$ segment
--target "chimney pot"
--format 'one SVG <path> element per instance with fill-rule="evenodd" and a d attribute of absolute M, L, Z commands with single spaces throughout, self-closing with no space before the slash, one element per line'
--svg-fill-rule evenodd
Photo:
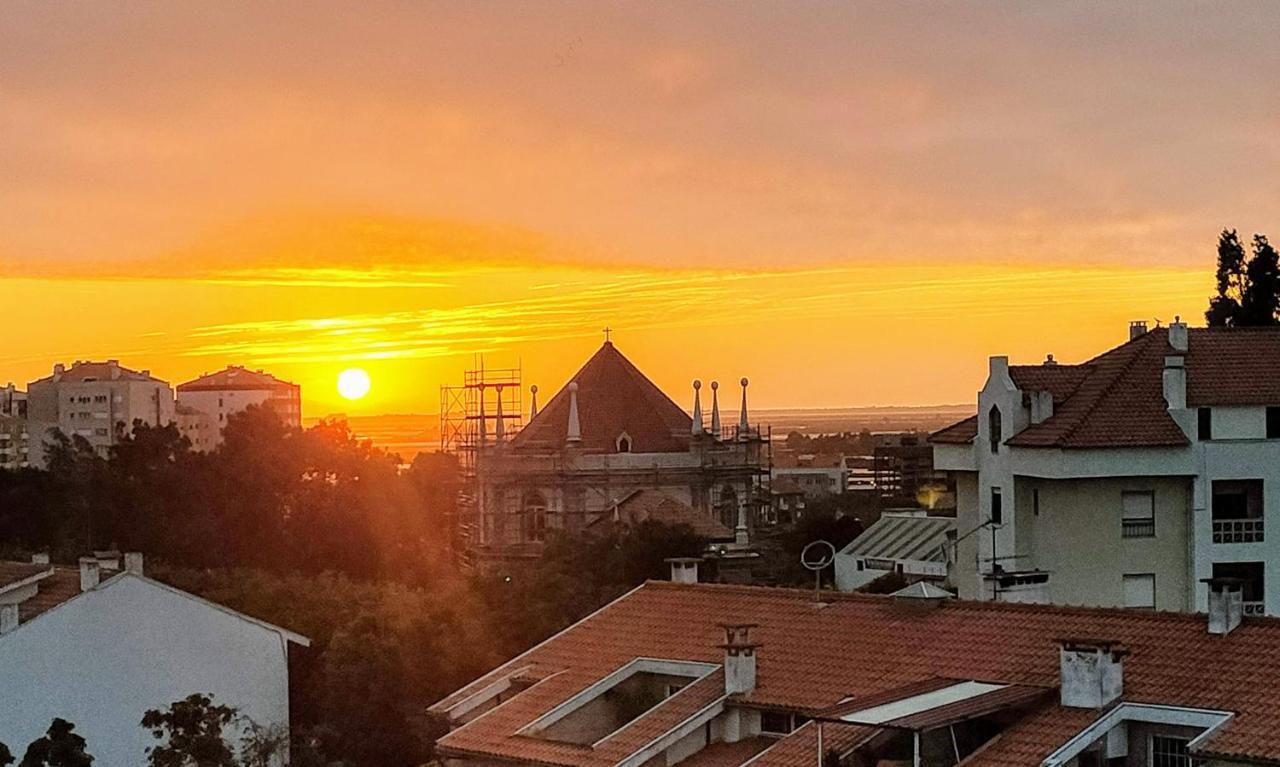
<path fill-rule="evenodd" d="M 0 635 L 4 635 L 17 628 L 19 621 L 19 604 L 0 604 Z"/>
<path fill-rule="evenodd" d="M 1065 707 L 1098 709 L 1108 705 L 1123 696 L 1123 658 L 1127 653 L 1118 643 L 1107 641 L 1083 640 L 1064 640 L 1060 646 L 1060 704 Z"/>
<path fill-rule="evenodd" d="M 1181 321 L 1180 317 L 1175 317 L 1174 322 L 1170 324 L 1168 331 L 1168 338 L 1170 347 L 1175 351 L 1184 353 L 1188 351 L 1189 342 L 1188 335 L 1188 328 L 1187 324 Z"/>
<path fill-rule="evenodd" d="M 124 563 L 126 571 L 135 575 L 144 576 L 144 558 L 142 552 L 126 552 L 124 555 Z"/>
<path fill-rule="evenodd" d="M 726 639 L 721 648 L 725 651 L 724 668 L 725 691 L 727 695 L 740 694 L 748 694 L 753 691 L 756 683 L 756 652 L 760 645 L 749 642 L 749 632 L 757 624 L 722 624 Z"/>
<path fill-rule="evenodd" d="M 1208 585 L 1208 633 L 1225 636 L 1230 633 L 1241 624 L 1243 617 L 1243 580 L 1228 578 L 1209 578 L 1202 581 Z"/>
<path fill-rule="evenodd" d="M 32 564 L 45 565 L 50 565 L 50 555 L 46 552 L 32 553 L 31 560 Z"/>
<path fill-rule="evenodd" d="M 1132 340 L 1141 336 L 1148 332 L 1148 326 L 1146 320 L 1134 320 L 1129 322 L 1129 340 Z"/>
<path fill-rule="evenodd" d="M 697 558 L 677 557 L 664 560 L 670 565 L 671 582 L 676 583 L 689 584 L 698 582 L 700 560 Z"/>
<path fill-rule="evenodd" d="M 100 565 L 98 560 L 93 557 L 81 557 L 79 561 L 81 591 L 87 591 L 97 587 L 100 580 Z"/>

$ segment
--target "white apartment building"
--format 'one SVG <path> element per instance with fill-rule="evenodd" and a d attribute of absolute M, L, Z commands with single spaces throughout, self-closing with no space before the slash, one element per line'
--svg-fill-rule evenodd
<path fill-rule="evenodd" d="M 0 469 L 16 470 L 32 465 L 32 444 L 30 424 L 27 417 L 27 400 L 26 393 L 17 389 L 13 382 L 0 389 Z"/>
<path fill-rule="evenodd" d="M 1081 364 L 1010 365 L 1006 357 L 991 357 L 988 379 L 978 395 L 978 415 L 933 434 L 936 468 L 956 473 L 958 517 L 952 584 L 963 598 L 1145 608 L 1178 611 L 1206 611 L 1209 578 L 1240 579 L 1247 614 L 1280 614 L 1280 548 L 1266 538 L 1280 534 L 1280 328 L 1191 328 L 1180 321 L 1148 331 L 1144 323 L 1132 323 L 1129 342 Z"/>
<path fill-rule="evenodd" d="M 71 567 L 49 565 L 47 556 L 37 556 L 29 563 L 0 561 L 0 689 L 5 697 L 0 709 L 0 738 L 17 754 L 46 730 L 55 716 L 71 721 L 100 765 L 140 765 L 146 763 L 146 749 L 157 741 L 139 724 L 146 710 L 163 708 L 194 693 L 212 694 L 216 702 L 231 706 L 263 727 L 289 725 L 289 645 L 308 645 L 305 637 L 210 602 L 145 576 L 140 553 L 97 552 Z"/>
<path fill-rule="evenodd" d="M 28 384 L 28 417 L 33 422 L 44 425 L 41 430 L 56 428 L 69 437 L 81 436 L 103 454 L 137 421 L 154 426 L 164 426 L 175 420 L 173 390 L 168 383 L 151 376 L 148 370 L 136 371 L 121 366 L 116 359 L 103 362 L 75 361 L 70 368 L 60 364 L 54 365 L 53 374 Z M 42 442 L 46 435 L 41 433 L 38 438 Z"/>
<path fill-rule="evenodd" d="M 240 366 L 229 366 L 223 370 L 201 376 L 177 387 L 177 403 L 180 409 L 178 422 L 181 429 L 196 450 L 209 450 L 221 442 L 221 434 L 228 418 L 252 405 L 260 405 L 272 409 L 286 426 L 299 427 L 301 423 L 300 386 L 277 378 L 261 370 L 253 371 Z M 197 413 L 203 413 L 208 419 L 200 418 Z"/>

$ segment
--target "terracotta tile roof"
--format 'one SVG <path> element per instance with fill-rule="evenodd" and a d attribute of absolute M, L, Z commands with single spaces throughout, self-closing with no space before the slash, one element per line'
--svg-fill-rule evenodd
<path fill-rule="evenodd" d="M 617 505 L 619 522 L 634 524 L 652 520 L 669 525 L 686 525 L 692 528 L 695 534 L 711 540 L 728 540 L 734 537 L 733 531 L 706 513 L 700 512 L 691 506 L 660 491 L 641 489 L 634 492 Z M 608 516 L 597 519 L 593 524 L 607 523 L 613 521 Z"/>
<path fill-rule="evenodd" d="M 137 371 L 124 367 L 113 361 L 102 362 L 78 361 L 66 369 L 60 374 L 59 381 L 73 383 L 94 380 L 100 381 L 121 380 L 154 381 L 161 382 L 146 371 Z M 31 383 L 52 382 L 56 374 L 52 374 Z"/>
<path fill-rule="evenodd" d="M 578 402 L 582 449 L 615 453 L 617 438 L 625 432 L 632 439 L 632 453 L 687 452 L 691 436 L 692 419 L 683 409 L 670 399 L 610 343 L 606 342 L 569 381 L 578 383 Z M 512 447 L 518 449 L 561 450 L 566 443 L 570 393 L 565 385 L 512 440 Z"/>
<path fill-rule="evenodd" d="M 1051 391 L 1055 407 L 1053 416 L 1039 424 L 1033 424 L 1006 441 L 1011 446 L 1074 448 L 1115 447 L 1181 447 L 1190 442 L 1166 411 L 1162 380 L 1165 356 L 1177 354 L 1168 344 L 1168 328 L 1157 328 L 1078 366 L 1055 364 L 1010 367 L 1010 377 L 1023 392 Z M 1188 349 L 1185 355 L 1188 406 L 1280 406 L 1280 328 L 1192 328 L 1188 330 Z M 936 444 L 968 444 L 977 434 L 976 415 L 933 434 L 930 441 Z"/>
<path fill-rule="evenodd" d="M 52 568 L 48 565 L 41 565 L 26 563 L 0 561 L 0 590 L 12 585 L 28 580 L 47 572 Z"/>
<path fill-rule="evenodd" d="M 977 434 L 978 428 L 978 417 L 974 415 L 931 434 L 928 442 L 935 444 L 971 444 Z"/>
<path fill-rule="evenodd" d="M 515 730 L 638 656 L 721 663 L 721 623 L 757 623 L 751 639 L 760 643 L 756 688 L 735 702 L 815 713 L 849 698 L 868 700 L 877 693 L 940 677 L 1052 688 L 1058 685 L 1060 639 L 1073 636 L 1093 636 L 1121 642 L 1129 651 L 1125 664 L 1125 700 L 1236 711 L 1236 717 L 1211 746 L 1254 759 L 1280 759 L 1280 707 L 1274 706 L 1274 691 L 1280 684 L 1280 619 L 1249 618 L 1227 637 L 1208 635 L 1204 616 L 1119 610 L 949 601 L 931 610 L 912 609 L 885 597 L 866 595 L 824 595 L 825 603 L 815 604 L 809 591 L 705 584 L 687 585 L 651 582 L 432 707 L 442 711 L 465 694 L 525 666 L 556 674 L 441 739 L 440 746 L 569 766 L 592 763 L 589 749 L 517 735 Z M 1001 753 L 1034 754 L 1019 764 L 1035 764 L 1059 746 L 1086 714 L 1056 708 L 1010 729 L 985 758 L 996 759 Z"/>
<path fill-rule="evenodd" d="M 177 390 L 181 392 L 214 390 L 221 391 L 237 390 L 242 391 L 255 391 L 285 389 L 299 389 L 298 385 L 278 378 L 261 370 L 253 371 L 240 366 L 229 366 L 225 369 L 212 373 L 206 374 L 178 386 Z"/>
<path fill-rule="evenodd" d="M 1046 756 L 1086 727 L 1099 717 L 1101 712 L 1090 709 L 1067 708 L 1056 705 L 1047 705 L 1031 713 L 1014 727 L 996 736 L 993 740 L 961 762 L 960 767 L 1033 767 L 1040 764 Z"/>
<path fill-rule="evenodd" d="M 810 721 L 765 751 L 751 763 L 751 767 L 814 767 L 817 744 L 817 725 Z M 827 723 L 823 725 L 823 751 L 848 752 L 881 731 L 877 728 L 858 725 L 847 725 Z"/>
<path fill-rule="evenodd" d="M 718 742 L 710 745 L 679 763 L 683 767 L 737 767 L 748 761 L 770 747 L 780 742 L 777 738 L 763 737 L 752 737 L 734 743 Z M 808 765 L 812 764 L 811 758 Z"/>

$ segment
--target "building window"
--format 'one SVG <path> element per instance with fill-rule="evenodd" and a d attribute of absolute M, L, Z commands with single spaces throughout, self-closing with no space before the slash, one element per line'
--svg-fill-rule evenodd
<path fill-rule="evenodd" d="M 1263 562 L 1231 562 L 1229 563 L 1214 563 L 1212 569 L 1212 577 L 1234 579 L 1240 581 L 1242 586 L 1245 615 L 1263 615 L 1265 608 L 1265 594 L 1264 589 L 1265 567 Z"/>
<path fill-rule="evenodd" d="M 795 724 L 793 715 L 787 712 L 767 711 L 761 711 L 761 730 L 762 734 L 785 735 L 790 733 L 794 730 Z"/>
<path fill-rule="evenodd" d="M 1266 437 L 1269 439 L 1280 439 L 1280 407 L 1266 407 Z"/>
<path fill-rule="evenodd" d="M 1188 752 L 1189 739 L 1162 735 L 1152 735 L 1150 742 L 1150 759 L 1151 767 L 1197 767 L 1204 764 L 1203 760 L 1191 756 Z"/>
<path fill-rule="evenodd" d="M 1200 407 L 1197 413 L 1197 428 L 1199 440 L 1212 440 L 1212 412 L 1210 407 Z"/>
<path fill-rule="evenodd" d="M 1154 496 L 1154 491 L 1128 491 L 1122 493 L 1122 538 L 1144 538 L 1155 537 Z"/>
<path fill-rule="evenodd" d="M 988 416 L 989 422 L 988 426 L 990 430 L 988 434 L 991 452 L 998 453 L 999 447 L 1002 440 L 1002 421 L 1001 414 L 997 406 L 993 406 L 990 410 Z"/>
<path fill-rule="evenodd" d="M 1032 489 L 1032 494 L 1033 516 L 1040 516 L 1040 501 L 1039 488 Z"/>
<path fill-rule="evenodd" d="M 1155 609 L 1155 574 L 1127 574 L 1122 577 L 1124 606 L 1128 608 Z"/>
<path fill-rule="evenodd" d="M 994 486 L 991 490 L 990 519 L 991 523 L 999 525 L 1003 523 L 1002 506 L 1002 499 L 1001 488 Z"/>
<path fill-rule="evenodd" d="M 616 451 L 619 453 L 630 453 L 632 450 L 632 439 L 625 431 L 616 438 Z"/>
<path fill-rule="evenodd" d="M 1264 541 L 1263 497 L 1263 481 L 1259 479 L 1243 480 L 1213 480 L 1212 485 L 1212 530 L 1214 543 L 1256 543 Z"/>

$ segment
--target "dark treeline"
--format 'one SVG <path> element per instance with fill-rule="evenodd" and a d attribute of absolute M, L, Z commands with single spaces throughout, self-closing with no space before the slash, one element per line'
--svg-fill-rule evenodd
<path fill-rule="evenodd" d="M 448 456 L 422 454 L 404 471 L 398 458 L 354 437 L 343 423 L 323 423 L 305 430 L 284 427 L 270 411 L 252 408 L 228 420 L 223 444 L 210 453 L 195 453 L 176 429 L 139 426 L 102 457 L 81 440 L 53 439 L 48 470 L 0 471 L 0 558 L 20 558 L 39 550 L 66 564 L 92 549 L 113 548 L 145 552 L 148 575 L 310 637 L 312 645 L 291 655 L 291 707 L 298 753 L 322 753 L 323 763 L 396 767 L 427 762 L 441 725 L 428 719 L 425 706 L 647 579 L 666 576 L 665 557 L 695 554 L 704 544 L 688 530 L 649 523 L 580 540 L 552 536 L 542 559 L 515 578 L 464 577 L 452 569 L 448 528 L 458 489 L 457 466 Z"/>
<path fill-rule="evenodd" d="M 1280 255 L 1264 234 L 1254 234 L 1248 255 L 1236 230 L 1223 230 L 1218 241 L 1216 280 L 1216 293 L 1211 299 L 1206 315 L 1207 325 L 1223 327 L 1251 327 L 1280 325 Z"/>

